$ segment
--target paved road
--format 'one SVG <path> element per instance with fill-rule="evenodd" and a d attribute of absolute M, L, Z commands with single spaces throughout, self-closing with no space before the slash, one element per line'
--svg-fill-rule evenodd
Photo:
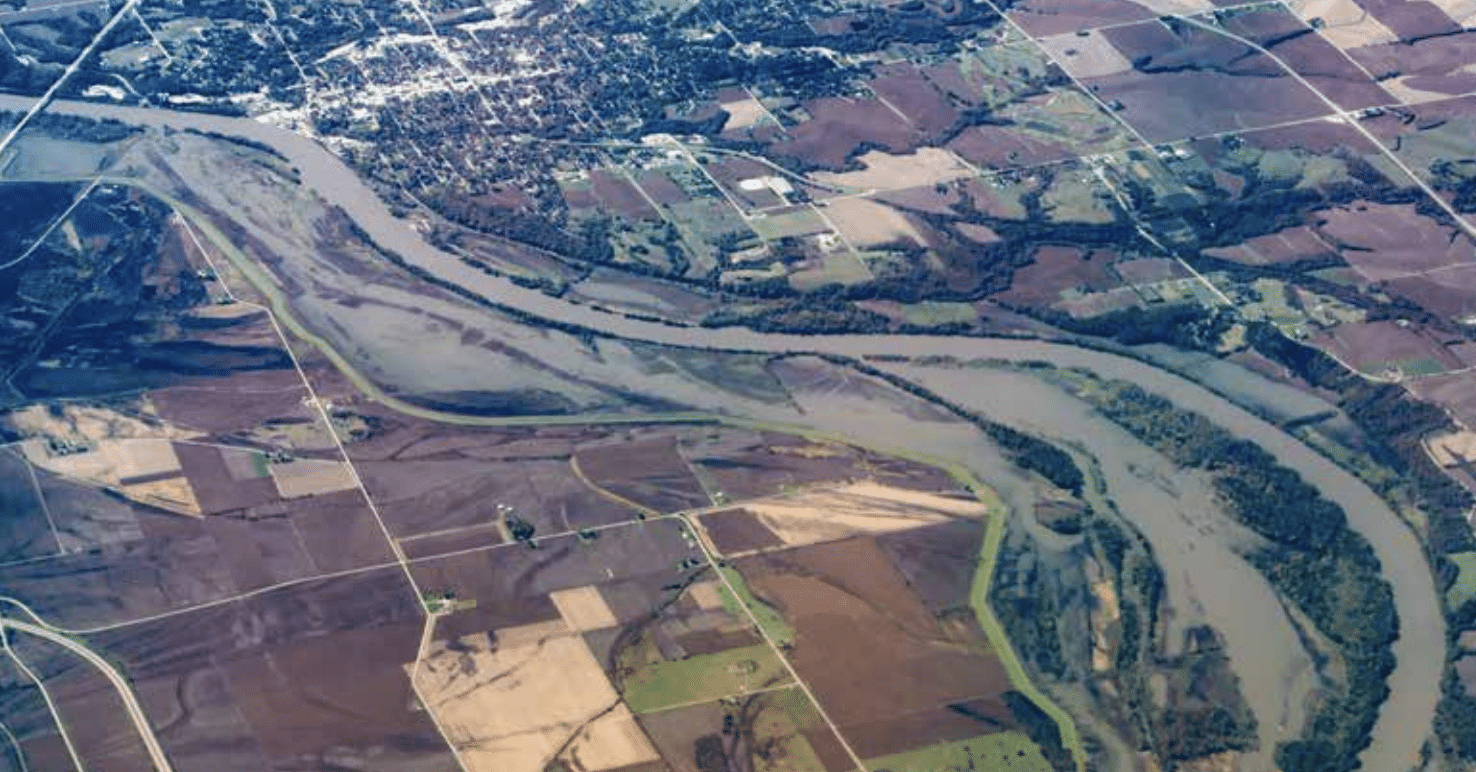
<path fill-rule="evenodd" d="M 172 767 L 129 683 L 109 662 L 78 641 L 42 626 L 7 618 L 0 618 L 0 631 L 9 629 L 37 637 L 65 648 L 84 659 L 100 671 L 110 682 L 123 702 L 130 719 L 134 724 L 157 772 L 173 772 Z"/>

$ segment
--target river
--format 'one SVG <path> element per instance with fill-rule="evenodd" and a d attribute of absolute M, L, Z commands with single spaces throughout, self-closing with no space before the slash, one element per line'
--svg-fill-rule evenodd
<path fill-rule="evenodd" d="M 681 328 L 626 317 L 558 299 L 483 273 L 429 244 L 409 224 L 393 216 L 373 190 L 339 159 L 310 138 L 246 119 L 89 103 L 57 102 L 49 110 L 154 127 L 212 132 L 249 139 L 272 147 L 300 172 L 302 183 L 345 214 L 375 241 L 410 264 L 519 312 L 605 332 L 624 339 L 712 349 L 766 352 L 815 352 L 853 357 L 900 356 L 915 360 L 930 357 L 1049 362 L 1062 367 L 1083 367 L 1104 377 L 1127 380 L 1206 416 L 1239 437 L 1256 442 L 1346 510 L 1350 525 L 1372 545 L 1392 586 L 1402 633 L 1393 646 L 1398 665 L 1389 678 L 1390 695 L 1373 730 L 1373 744 L 1362 756 L 1364 769 L 1397 772 L 1415 767 L 1433 721 L 1445 656 L 1445 626 L 1435 584 L 1418 539 L 1389 506 L 1359 480 L 1272 424 L 1186 378 L 1130 358 L 1065 344 L 1026 340 L 932 336 L 839 335 L 809 336 L 761 333 L 739 328 Z M 947 398 L 976 408 L 998 420 L 1015 425 L 1042 418 L 1019 409 L 1020 400 L 990 398 L 979 382 L 944 369 L 907 367 L 905 374 Z M 1051 428 L 1060 436 L 1069 431 L 1099 447 L 1102 440 L 1091 437 L 1093 422 L 1057 422 Z M 32 100 L 0 95 L 0 109 L 25 110 Z M 1260 377 L 1247 374 L 1239 388 L 1244 391 Z M 1283 388 L 1262 380 L 1268 393 Z M 900 421 L 888 431 L 900 429 L 908 422 Z"/>

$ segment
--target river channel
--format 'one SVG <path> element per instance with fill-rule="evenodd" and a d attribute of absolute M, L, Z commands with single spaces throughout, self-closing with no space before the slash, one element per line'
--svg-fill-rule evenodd
<path fill-rule="evenodd" d="M 137 125 L 197 130 L 241 137 L 271 146 L 300 172 L 302 183 L 342 211 L 381 246 L 416 267 L 524 314 L 597 330 L 623 339 L 708 349 L 773 353 L 812 352 L 861 358 L 878 356 L 1048 362 L 1063 367 L 1082 367 L 1105 377 L 1129 381 L 1204 415 L 1236 435 L 1259 444 L 1346 510 L 1350 525 L 1372 545 L 1393 588 L 1402 634 L 1393 646 L 1398 665 L 1388 680 L 1391 692 L 1373 732 L 1373 744 L 1362 756 L 1364 769 L 1397 772 L 1415 767 L 1432 723 L 1444 663 L 1445 626 L 1433 578 L 1418 539 L 1389 506 L 1359 480 L 1275 426 L 1195 382 L 1134 359 L 1060 343 L 1008 339 L 923 336 L 828 335 L 810 336 L 761 333 L 739 328 L 684 328 L 636 319 L 561 300 L 481 272 L 429 244 L 405 221 L 395 218 L 376 194 L 346 165 L 312 139 L 252 120 L 110 105 L 58 102 L 49 111 L 110 119 Z M 950 400 L 974 408 L 1003 423 L 1029 427 L 1048 423 L 1051 434 L 1103 451 L 1112 448 L 1101 421 L 1060 419 L 1074 413 L 1058 412 L 1053 420 L 1019 392 L 995 392 L 981 379 L 962 377 L 958 370 L 898 365 L 896 371 Z M 928 442 L 928 424 L 899 416 L 878 424 L 877 433 L 896 439 L 915 429 L 910 445 L 926 446 L 935 455 L 966 454 L 956 462 L 977 469 L 983 456 L 967 442 Z M 0 95 L 0 109 L 20 111 L 32 100 Z M 1132 485 L 1125 462 L 1113 468 L 1119 489 Z M 1255 636 L 1253 614 L 1230 636 Z M 1268 396 L 1285 387 L 1261 381 Z M 843 424 L 845 416 L 831 416 L 829 429 Z M 1258 376 L 1244 379 L 1239 388 L 1248 389 Z M 979 470 L 996 479 L 998 468 Z M 1251 678 L 1281 677 L 1276 672 Z"/>

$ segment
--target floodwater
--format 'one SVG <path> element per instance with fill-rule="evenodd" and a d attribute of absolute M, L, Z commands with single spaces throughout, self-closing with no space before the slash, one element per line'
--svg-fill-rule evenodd
<path fill-rule="evenodd" d="M 117 106 L 59 102 L 51 110 L 151 126 L 216 132 L 269 144 L 299 170 L 304 184 L 344 212 L 380 245 L 416 266 L 515 310 L 636 340 L 728 351 L 817 352 L 854 357 L 893 356 L 1050 362 L 1061 367 L 1082 367 L 1105 377 L 1129 381 L 1202 414 L 1239 437 L 1256 442 L 1345 509 L 1350 525 L 1372 545 L 1392 586 L 1402 631 L 1394 646 L 1398 664 L 1389 681 L 1391 691 L 1361 762 L 1366 769 L 1395 772 L 1415 767 L 1432 722 L 1444 659 L 1445 627 L 1432 576 L 1417 538 L 1385 503 L 1357 479 L 1268 422 L 1192 381 L 1136 360 L 1064 344 L 1017 340 L 926 336 L 806 336 L 766 334 L 740 329 L 679 328 L 623 317 L 551 297 L 480 272 L 430 245 L 404 221 L 396 219 L 353 171 L 309 138 L 248 120 Z M 1280 636 L 1285 624 L 1274 623 L 1271 599 L 1202 533 L 1195 529 L 1222 527 L 1188 511 L 1203 493 L 1181 488 L 1177 497 L 1164 487 L 1191 485 L 1148 457 L 1138 457 L 1115 428 L 1043 391 L 972 371 L 908 365 L 905 373 L 946 398 L 974 407 L 998 421 L 1081 442 L 1110 463 L 1109 477 L 1124 512 L 1166 547 L 1159 555 L 1170 572 L 1201 561 L 1211 569 L 1174 578 L 1180 594 L 1192 591 L 1250 669 L 1240 668 L 1266 735 L 1276 728 L 1266 717 L 1296 713 L 1270 695 L 1297 691 L 1274 689 L 1268 681 L 1301 673 L 1295 655 L 1278 655 L 1250 639 L 1257 635 Z M 801 409 L 802 421 L 884 446 L 910 445 L 936 456 L 948 455 L 997 484 L 1009 482 L 996 456 L 985 443 L 952 424 L 898 412 L 882 418 L 872 404 L 869 418 L 818 399 Z M 1261 396 L 1248 402 L 1276 403 L 1273 386 L 1257 387 L 1258 377 L 1236 378 L 1236 397 Z M 0 95 L 0 109 L 24 110 L 31 100 Z M 588 358 L 591 352 L 567 348 L 553 357 Z M 314 253 L 298 253 L 292 259 L 312 262 Z M 1230 604 L 1239 603 L 1241 614 L 1227 617 Z M 642 374 L 627 374 L 632 383 L 644 380 Z M 1203 581 L 1202 576 L 1224 577 L 1225 581 Z"/>

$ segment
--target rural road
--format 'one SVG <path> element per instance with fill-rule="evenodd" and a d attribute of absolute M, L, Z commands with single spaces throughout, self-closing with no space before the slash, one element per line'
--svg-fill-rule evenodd
<path fill-rule="evenodd" d="M 63 647 L 86 660 L 107 678 L 120 697 L 150 757 L 151 762 L 156 772 L 174 772 L 172 767 L 129 683 L 111 664 L 84 645 L 69 637 L 41 626 L 8 618 L 0 617 L 0 634 L 12 630 L 34 636 Z M 57 716 L 57 722 L 61 722 L 62 718 Z"/>
<path fill-rule="evenodd" d="M 496 276 L 489 276 L 428 244 L 410 225 L 396 217 L 353 170 L 312 139 L 251 120 L 172 111 L 58 101 L 48 108 L 55 112 L 115 120 L 148 127 L 214 132 L 269 144 L 299 170 L 303 185 L 340 209 L 379 245 L 414 267 L 529 317 L 574 325 L 629 340 L 717 350 L 777 353 L 821 353 L 861 359 L 874 356 L 943 357 L 1052 362 L 1063 367 L 1084 367 L 1106 377 L 1128 380 L 1209 418 L 1237 436 L 1258 443 L 1345 509 L 1350 523 L 1373 547 L 1393 588 L 1402 633 L 1393 646 L 1398 665 L 1389 678 L 1390 693 L 1372 733 L 1373 743 L 1361 757 L 1365 768 L 1401 772 L 1417 765 L 1439 700 L 1445 649 L 1445 624 L 1432 575 L 1418 539 L 1389 506 L 1358 479 L 1275 426 L 1192 381 L 1136 360 L 1066 344 L 1024 340 L 930 336 L 844 335 L 809 336 L 763 333 L 745 329 L 682 327 L 637 319 L 552 297 Z M 247 264 L 232 242 L 206 221 L 195 223 L 249 275 L 272 284 L 273 280 L 260 266 Z M 283 323 L 298 333 L 288 301 L 278 293 L 270 305 Z M 328 348 L 323 351 L 352 378 L 354 365 Z M 24 109 L 29 100 L 0 96 L 0 109 Z M 964 402 L 944 389 L 933 388 L 946 398 Z M 308 330 L 308 341 L 323 343 Z M 315 260 L 313 254 L 292 259 Z"/>

